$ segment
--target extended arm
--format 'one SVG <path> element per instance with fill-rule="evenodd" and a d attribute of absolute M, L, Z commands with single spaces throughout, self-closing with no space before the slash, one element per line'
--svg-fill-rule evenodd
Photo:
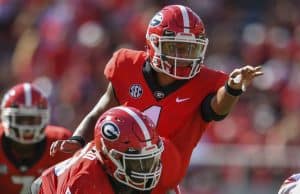
<path fill-rule="evenodd" d="M 229 113 L 238 100 L 241 93 L 247 88 L 254 78 L 263 74 L 262 70 L 261 72 L 261 67 L 244 66 L 244 67 L 237 69 L 236 69 L 231 73 L 227 82 L 227 88 L 224 86 L 220 88 L 219 89 L 216 94 L 212 99 L 211 102 L 211 106 L 214 112 L 218 115 L 225 115 Z"/>
<path fill-rule="evenodd" d="M 86 142 L 92 140 L 93 133 L 94 127 L 97 121 L 101 114 L 110 108 L 118 105 L 119 104 L 114 94 L 114 91 L 111 83 L 109 83 L 109 84 L 106 91 L 102 96 L 96 105 L 85 117 L 76 129 L 73 134 L 73 136 L 79 136 L 83 137 Z"/>
<path fill-rule="evenodd" d="M 111 83 L 109 83 L 109 84 L 106 91 L 102 96 L 96 105 L 92 110 L 92 111 L 88 113 L 76 129 L 73 134 L 73 137 L 77 137 L 75 138 L 71 138 L 67 140 L 59 140 L 52 143 L 50 150 L 50 156 L 54 156 L 57 151 L 60 151 L 68 153 L 72 153 L 81 148 L 83 146 L 79 143 L 81 142 L 83 145 L 82 141 L 78 141 L 78 138 L 82 139 L 85 142 L 92 140 L 93 132 L 94 127 L 97 121 L 101 114 L 111 107 L 119 105 L 119 103 L 115 96 L 114 91 L 114 90 Z"/>

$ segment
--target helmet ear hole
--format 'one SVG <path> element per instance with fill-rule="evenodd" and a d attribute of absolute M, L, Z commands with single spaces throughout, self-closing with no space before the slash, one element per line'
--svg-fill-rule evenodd
<path fill-rule="evenodd" d="M 155 36 L 156 35 L 151 35 L 150 38 L 151 46 L 155 46 L 153 47 L 158 48 L 159 46 L 159 37 Z"/>

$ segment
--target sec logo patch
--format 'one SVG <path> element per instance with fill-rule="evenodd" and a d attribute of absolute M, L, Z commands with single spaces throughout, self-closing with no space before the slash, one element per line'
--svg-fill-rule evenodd
<path fill-rule="evenodd" d="M 129 90 L 130 95 L 134 98 L 138 98 L 142 95 L 143 91 L 141 86 L 138 84 L 135 84 L 131 85 L 131 86 Z"/>

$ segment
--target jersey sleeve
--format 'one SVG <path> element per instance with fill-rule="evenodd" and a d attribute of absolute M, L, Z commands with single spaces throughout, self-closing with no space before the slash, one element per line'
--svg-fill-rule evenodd
<path fill-rule="evenodd" d="M 162 137 L 164 145 L 164 150 L 161 157 L 162 165 L 162 173 L 159 182 L 157 186 L 152 192 L 154 194 L 167 193 L 167 191 L 171 190 L 176 187 L 178 182 L 180 182 L 182 178 L 183 178 L 185 173 L 181 172 L 180 165 L 181 167 L 181 158 L 179 153 L 177 149 L 170 140 L 167 139 Z"/>
<path fill-rule="evenodd" d="M 225 85 L 225 84 L 228 79 L 228 75 L 225 73 L 221 71 L 216 71 L 205 68 L 205 72 L 209 78 L 210 79 L 212 79 L 209 81 L 215 84 L 210 85 L 208 91 L 206 95 L 202 101 L 200 106 L 199 107 L 199 112 L 201 115 L 203 120 L 208 123 L 211 121 L 219 121 L 225 118 L 228 115 L 218 115 L 212 110 L 211 105 L 211 101 L 219 89 L 220 88 Z"/>
<path fill-rule="evenodd" d="M 109 194 L 113 193 L 109 190 L 106 190 L 106 187 L 101 187 L 101 185 L 103 185 L 100 180 L 104 181 L 102 180 L 106 177 L 92 177 L 88 174 L 77 174 L 69 178 L 69 180 L 65 181 L 64 184 L 63 183 L 59 189 L 58 187 L 57 193 L 61 193 L 80 194 L 97 194 L 102 193 Z"/>
<path fill-rule="evenodd" d="M 58 187 L 57 193 L 61 193 L 76 194 L 86 194 L 84 193 L 94 194 L 94 193 L 90 191 L 90 184 L 88 183 L 89 181 L 91 182 L 89 179 L 85 180 L 84 176 L 78 177 L 79 176 L 77 176 L 69 177 L 72 179 L 65 181 L 65 182 L 59 189 Z"/>
<path fill-rule="evenodd" d="M 121 80 L 119 78 L 124 76 L 124 72 L 122 72 L 126 70 L 126 64 L 129 64 L 126 57 L 126 49 L 119 49 L 114 53 L 112 57 L 106 65 L 104 70 L 104 74 L 107 79 L 111 82 L 117 84 L 117 80 Z"/>
<path fill-rule="evenodd" d="M 39 184 L 40 184 L 39 188 L 40 186 L 39 194 L 56 193 L 57 183 L 57 176 L 55 174 L 54 170 L 54 166 L 51 167 L 43 171 L 42 175 L 37 179 L 36 178 L 35 184 Z M 42 181 L 39 183 L 38 180 Z M 34 192 L 32 193 L 34 194 Z"/>
<path fill-rule="evenodd" d="M 122 48 L 118 50 L 114 53 L 112 57 L 106 65 L 104 70 L 104 74 L 107 80 L 109 80 L 115 88 L 123 85 L 124 84 L 124 80 L 131 80 L 132 78 L 132 74 L 126 72 L 130 71 L 135 70 L 140 68 L 140 64 L 144 64 L 146 56 L 145 52 Z"/>
<path fill-rule="evenodd" d="M 198 78 L 199 83 L 197 84 L 202 83 L 202 85 L 205 81 L 205 87 L 207 94 L 215 93 L 220 87 L 224 86 L 229 76 L 228 74 L 222 71 L 220 71 L 208 68 L 205 66 L 203 66 L 200 71 Z"/>

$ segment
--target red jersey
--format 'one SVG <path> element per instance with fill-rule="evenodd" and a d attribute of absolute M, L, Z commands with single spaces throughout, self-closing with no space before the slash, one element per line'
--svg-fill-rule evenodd
<path fill-rule="evenodd" d="M 17 194 L 24 193 L 28 193 L 31 185 L 32 181 L 36 178 L 41 174 L 43 170 L 54 164 L 67 158 L 69 156 L 60 152 L 57 157 L 50 157 L 49 152 L 51 144 L 55 141 L 59 139 L 68 139 L 71 135 L 71 131 L 61 127 L 52 126 L 48 125 L 45 130 L 45 134 L 46 138 L 41 142 L 37 143 L 37 153 L 36 158 L 33 163 L 29 166 L 22 165 L 21 163 L 15 164 L 12 160 L 7 151 L 7 146 L 4 140 L 4 130 L 2 125 L 0 124 L 0 172 L 0 183 L 1 193 Z"/>
<path fill-rule="evenodd" d="M 58 164 L 46 171 L 42 175 L 42 183 L 40 189 L 39 194 L 59 193 L 86 194 L 114 194 L 114 191 L 108 175 L 104 170 L 101 163 L 99 161 L 96 156 L 96 151 L 94 143 L 89 143 L 81 150 L 76 153 L 73 157 L 62 162 Z"/>
<path fill-rule="evenodd" d="M 96 156 L 96 152 L 95 147 L 93 143 L 89 143 L 81 150 L 76 153 L 73 157 L 66 160 L 45 171 L 42 175 L 42 184 L 40 189 L 39 194 L 60 193 L 85 194 L 114 194 L 113 190 L 109 181 L 108 176 L 104 171 Z"/>
<path fill-rule="evenodd" d="M 104 171 L 102 165 L 96 157 L 96 150 L 93 142 L 91 142 L 82 149 L 74 154 L 74 156 L 44 171 L 41 177 L 42 183 L 40 187 L 39 194 L 60 193 L 85 194 L 113 194 L 115 193 L 112 187 L 112 185 L 109 179 L 109 175 Z M 162 154 L 162 163 L 163 169 L 160 179 L 164 180 L 159 183 L 160 187 L 156 189 L 151 193 L 161 194 L 166 192 L 169 188 L 164 187 L 167 185 L 176 185 L 176 180 L 171 178 L 178 173 L 178 163 L 172 163 L 172 159 L 178 160 L 178 155 L 175 150 L 172 144 L 167 140 L 163 139 L 164 145 L 164 150 Z M 168 165 L 165 169 L 164 164 L 166 162 L 173 165 Z M 169 176 L 168 182 L 165 180 Z"/>
<path fill-rule="evenodd" d="M 188 167 L 191 155 L 194 148 L 197 144 L 209 123 L 204 121 L 200 112 L 200 107 L 202 102 L 209 94 L 214 93 L 222 86 L 223 86 L 228 78 L 227 74 L 222 72 L 209 69 L 203 66 L 198 74 L 193 78 L 189 80 L 179 81 L 184 82 L 167 95 L 165 95 L 167 88 L 163 88 L 155 84 L 154 75 L 145 74 L 145 65 L 147 65 L 147 56 L 146 52 L 126 49 L 119 49 L 113 56 L 106 66 L 104 73 L 107 79 L 112 83 L 116 97 L 121 104 L 135 107 L 147 114 L 157 124 L 157 128 L 159 135 L 168 139 L 176 146 L 181 156 L 181 172 L 180 177 L 183 178 Z"/>

